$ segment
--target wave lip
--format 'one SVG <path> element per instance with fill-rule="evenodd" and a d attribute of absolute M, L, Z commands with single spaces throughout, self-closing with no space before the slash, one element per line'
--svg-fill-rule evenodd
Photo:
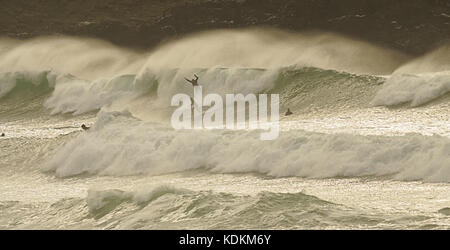
<path fill-rule="evenodd" d="M 10 94 L 17 92 L 23 91 L 27 89 L 38 88 L 42 88 L 46 93 L 55 87 L 55 74 L 50 71 L 15 71 L 13 72 L 0 73 L 0 99 L 5 97 Z"/>
<path fill-rule="evenodd" d="M 129 96 L 133 96 L 134 90 L 133 82 L 136 76 L 132 75 L 125 75 L 119 76 L 109 79 L 99 79 L 94 81 L 82 80 L 70 75 L 62 75 L 57 78 L 57 83 L 51 97 L 46 100 L 44 106 L 52 110 L 52 114 L 65 113 L 72 113 L 76 115 L 96 110 L 98 110 L 104 106 L 110 105 L 114 101 Z"/>
<path fill-rule="evenodd" d="M 158 198 L 167 194 L 182 194 L 191 191 L 180 189 L 175 188 L 168 186 L 160 186 L 148 192 L 128 192 L 117 189 L 105 190 L 88 190 L 88 194 L 86 199 L 89 210 L 91 213 L 96 214 L 101 210 L 111 210 L 120 203 L 129 201 L 134 202 L 138 204 L 143 205 L 147 204 L 152 201 L 158 199 Z"/>

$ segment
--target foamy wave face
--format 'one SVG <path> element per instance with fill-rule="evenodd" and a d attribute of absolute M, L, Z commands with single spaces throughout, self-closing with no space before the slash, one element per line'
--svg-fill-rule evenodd
<path fill-rule="evenodd" d="M 186 93 L 193 96 L 192 85 L 183 78 L 197 73 L 201 78 L 199 82 L 203 87 L 204 95 L 211 93 L 224 95 L 230 93 L 258 93 L 272 87 L 278 74 L 278 70 L 210 68 L 212 69 L 181 69 L 161 70 L 157 72 L 147 70 L 138 75 L 123 75 L 111 78 L 101 78 L 94 81 L 80 79 L 71 75 L 54 75 L 54 90 L 50 98 L 45 101 L 44 106 L 52 110 L 52 114 L 65 113 L 72 113 L 76 115 L 92 111 L 118 103 L 119 109 L 129 108 L 136 113 L 153 113 L 149 110 L 170 108 L 171 99 L 175 94 Z M 145 106 L 133 104 L 139 97 L 148 93 L 146 99 L 153 101 L 151 105 Z M 10 90 L 15 84 L 4 84 L 5 92 Z"/>
<path fill-rule="evenodd" d="M 278 139 L 270 142 L 260 141 L 258 131 L 191 130 L 177 131 L 136 120 L 127 116 L 101 112 L 99 116 L 99 121 L 92 131 L 81 135 L 60 149 L 50 162 L 46 170 L 55 171 L 57 176 L 64 177 L 82 174 L 99 175 L 116 175 L 159 174 L 203 168 L 213 172 L 232 173 L 255 172 L 277 177 L 290 176 L 297 176 L 313 178 L 322 178 L 342 176 L 373 176 L 392 175 L 395 179 L 450 182 L 450 174 L 448 162 L 450 158 L 450 140 L 444 137 L 436 136 L 429 137 L 413 134 L 398 137 L 364 136 L 341 134 L 334 135 L 313 133 L 296 130 L 283 132 Z"/>
<path fill-rule="evenodd" d="M 75 115 L 99 109 L 110 104 L 116 100 L 127 97 L 131 97 L 135 93 L 133 83 L 135 76 L 133 75 L 125 75 L 109 79 L 101 79 L 94 81 L 82 80 L 70 75 L 65 75 L 57 77 L 56 81 L 56 85 L 51 97 L 43 104 L 48 108 L 52 110 L 52 114 L 63 113 L 72 113 Z"/>
<path fill-rule="evenodd" d="M 450 71 L 442 72 L 417 75 L 405 74 L 395 74 L 388 79 L 384 84 L 382 89 L 378 92 L 372 102 L 373 105 L 381 105 L 390 106 L 409 102 L 411 107 L 419 106 L 425 104 L 450 92 Z"/>

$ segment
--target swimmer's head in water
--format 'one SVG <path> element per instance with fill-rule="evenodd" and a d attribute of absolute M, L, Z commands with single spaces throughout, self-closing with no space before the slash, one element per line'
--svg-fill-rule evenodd
<path fill-rule="evenodd" d="M 288 107 L 286 114 L 285 112 L 286 117 L 287 116 L 292 115 L 293 114 Z"/>

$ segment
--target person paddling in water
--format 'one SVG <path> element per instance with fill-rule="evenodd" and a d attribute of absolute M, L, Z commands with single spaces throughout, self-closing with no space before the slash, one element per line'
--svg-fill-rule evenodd
<path fill-rule="evenodd" d="M 0 137 L 5 137 L 5 133 L 1 133 Z"/>
<path fill-rule="evenodd" d="M 86 131 L 90 129 L 90 127 L 87 127 L 84 123 L 83 125 L 82 123 L 81 128 Z"/>
<path fill-rule="evenodd" d="M 288 107 L 286 114 L 285 112 L 285 116 L 288 116 L 293 114 Z"/>
<path fill-rule="evenodd" d="M 195 74 L 193 75 L 196 77 L 191 80 L 187 79 L 188 78 L 183 78 L 194 86 L 200 86 L 198 85 L 198 81 L 199 77 Z"/>

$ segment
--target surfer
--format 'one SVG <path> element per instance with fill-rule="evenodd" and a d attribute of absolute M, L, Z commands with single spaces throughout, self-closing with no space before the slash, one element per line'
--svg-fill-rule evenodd
<path fill-rule="evenodd" d="M 193 98 L 191 97 L 190 96 L 191 104 L 191 108 L 192 110 L 195 106 L 195 102 Z"/>
<path fill-rule="evenodd" d="M 4 137 L 5 135 L 5 133 L 1 133 L 0 137 Z"/>
<path fill-rule="evenodd" d="M 285 116 L 288 116 L 293 114 L 288 107 L 286 114 L 285 112 Z"/>
<path fill-rule="evenodd" d="M 197 110 L 201 110 L 199 111 L 203 110 L 200 108 L 192 97 L 190 97 L 191 103 L 191 110 L 195 109 Z"/>
<path fill-rule="evenodd" d="M 90 127 L 87 127 L 84 123 L 83 125 L 82 123 L 81 128 L 86 131 L 90 129 Z"/>
<path fill-rule="evenodd" d="M 198 81 L 199 77 L 195 74 L 194 73 L 195 78 L 194 78 L 191 80 L 190 80 L 186 78 L 184 78 L 185 80 L 189 82 L 194 86 L 199 86 L 198 83 Z"/>

